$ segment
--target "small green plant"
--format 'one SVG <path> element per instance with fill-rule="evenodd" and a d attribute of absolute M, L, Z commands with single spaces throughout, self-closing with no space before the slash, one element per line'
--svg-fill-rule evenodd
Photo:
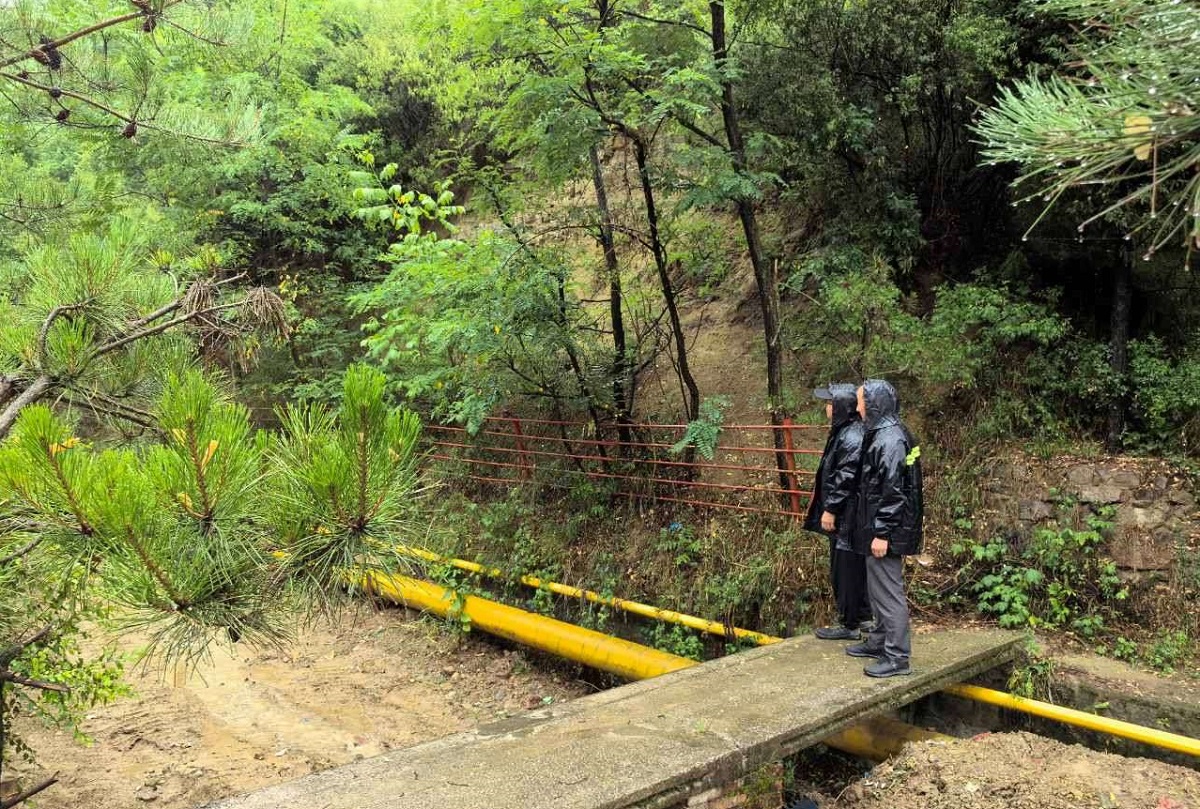
<path fill-rule="evenodd" d="M 664 553 L 672 556 L 673 564 L 676 568 L 688 568 L 698 563 L 702 555 L 703 545 L 701 540 L 690 527 L 674 521 L 666 528 L 661 530 L 654 544 L 654 550 L 659 553 Z"/>
<path fill-rule="evenodd" d="M 682 438 L 670 448 L 672 453 L 679 454 L 691 447 L 707 460 L 713 459 L 721 432 L 725 411 L 730 405 L 729 398 L 717 396 L 701 400 L 699 418 L 689 423 Z"/>
<path fill-rule="evenodd" d="M 1138 645 L 1133 641 L 1123 636 L 1119 636 L 1114 641 L 1112 645 L 1108 650 L 1109 654 L 1116 659 L 1131 662 L 1137 660 L 1138 650 Z"/>
<path fill-rule="evenodd" d="M 695 632 L 676 624 L 657 623 L 648 629 L 647 633 L 649 644 L 653 647 L 669 653 L 699 661 L 703 658 L 704 645 L 702 640 Z"/>
<path fill-rule="evenodd" d="M 1150 647 L 1145 657 L 1146 664 L 1155 669 L 1167 673 L 1172 672 L 1196 652 L 1190 637 L 1186 631 L 1179 630 L 1162 634 Z"/>
<path fill-rule="evenodd" d="M 994 615 L 1002 627 L 1070 627 L 1085 637 L 1096 637 L 1106 626 L 1105 616 L 1113 613 L 1119 604 L 1128 599 L 1128 589 L 1122 584 L 1115 562 L 1100 555 L 1100 550 L 1110 526 L 1111 510 L 1102 510 L 1085 518 L 1083 527 L 1056 526 L 1040 528 L 1022 545 L 997 538 L 982 542 L 966 538 L 952 545 L 951 553 L 965 565 L 967 588 L 980 611 Z M 1060 508 L 1070 510 L 1075 504 L 1062 498 Z"/>
<path fill-rule="evenodd" d="M 1013 667 L 1008 682 L 1008 690 L 1014 694 L 1028 698 L 1044 698 L 1049 696 L 1054 666 L 1052 659 L 1043 655 L 1041 648 L 1031 639 L 1026 647 L 1024 660 Z"/>

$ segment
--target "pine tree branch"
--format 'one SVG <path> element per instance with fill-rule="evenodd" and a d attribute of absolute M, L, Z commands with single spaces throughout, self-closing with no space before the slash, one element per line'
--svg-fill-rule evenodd
<path fill-rule="evenodd" d="M 47 447 L 47 454 L 48 460 L 57 481 L 77 522 L 77 529 L 83 536 L 92 536 L 94 529 L 86 517 L 73 489 L 72 489 L 59 461 L 54 447 Z"/>
<path fill-rule="evenodd" d="M 24 546 L 4 557 L 0 558 L 0 566 L 9 564 L 18 559 L 27 555 L 31 552 L 42 542 L 43 538 L 39 536 L 28 543 Z"/>
<path fill-rule="evenodd" d="M 73 99 L 98 109 L 113 117 L 130 124 L 136 124 L 136 120 L 103 103 L 85 95 L 66 89 L 48 86 L 16 74 L 5 72 L 0 72 L 0 77 L 49 94 Z"/>
<path fill-rule="evenodd" d="M 175 300 L 131 323 L 129 328 L 136 329 L 146 326 L 179 309 L 183 302 L 183 297 L 179 296 Z M 247 273 L 243 272 L 225 279 L 213 282 L 213 287 L 218 288 L 238 281 L 247 277 Z"/>
<path fill-rule="evenodd" d="M 173 584 L 163 569 L 148 553 L 136 536 L 132 526 L 127 523 L 125 527 L 126 540 L 146 569 L 162 588 L 170 599 L 176 611 L 188 608 L 191 604 L 183 595 L 176 590 Z"/>
<path fill-rule="evenodd" d="M 109 403 L 98 403 L 85 394 L 83 404 L 98 416 L 106 416 L 131 423 L 143 429 L 161 433 L 153 422 L 137 414 L 141 412 L 133 408 L 127 408 L 115 402 Z M 91 396 L 96 396 L 95 392 Z"/>
<path fill-rule="evenodd" d="M 0 439 L 6 437 L 15 422 L 18 415 L 25 407 L 41 399 L 53 387 L 54 381 L 49 375 L 41 375 L 35 379 L 15 398 L 8 405 L 0 415 Z"/>
<path fill-rule="evenodd" d="M 47 372 L 49 363 L 48 358 L 47 341 L 50 329 L 57 318 L 65 314 L 83 309 L 91 303 L 93 299 L 89 299 L 80 303 L 58 306 L 51 310 L 44 322 L 39 332 L 38 349 L 39 361 L 43 372 Z"/>
<path fill-rule="evenodd" d="M 199 317 L 221 311 L 242 307 L 246 301 L 240 301 L 218 305 L 186 314 L 152 327 L 141 329 L 125 335 L 99 347 L 88 357 L 85 364 L 135 341 L 161 333 L 176 326 L 182 325 Z"/>
<path fill-rule="evenodd" d="M 39 784 L 24 791 L 10 798 L 0 801 L 0 809 L 11 809 L 30 798 L 35 796 L 58 782 L 58 772 L 54 775 Z"/>
<path fill-rule="evenodd" d="M 145 11 L 139 10 L 107 19 L 98 22 L 53 41 L 41 44 L 19 55 L 0 61 L 0 69 L 31 59 L 41 61 L 49 52 L 57 50 L 70 43 L 104 29 L 143 18 L 147 15 Z M 164 12 L 169 8 L 185 1 L 183 0 L 166 0 L 157 14 Z"/>

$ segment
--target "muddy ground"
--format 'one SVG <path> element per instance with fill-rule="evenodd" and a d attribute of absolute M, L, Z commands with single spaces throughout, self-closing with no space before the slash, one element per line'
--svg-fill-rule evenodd
<path fill-rule="evenodd" d="M 410 746 L 550 702 L 574 698 L 592 689 L 564 673 L 547 670 L 544 660 L 533 666 L 521 651 L 509 651 L 474 636 L 456 640 L 432 621 L 415 619 L 401 610 L 363 610 L 333 626 L 324 624 L 307 632 L 284 653 L 221 649 L 190 678 L 136 671 L 128 675 L 137 695 L 91 711 L 82 729 L 95 740 L 89 748 L 75 744 L 69 735 L 26 723 L 20 729 L 38 751 L 45 773 L 60 772 L 60 783 L 38 798 L 38 809 L 120 808 L 183 809 L 396 748 Z M 29 784 L 42 773 L 28 771 L 23 775 Z"/>
<path fill-rule="evenodd" d="M 38 809 L 183 809 L 396 748 L 409 746 L 551 702 L 575 698 L 593 689 L 567 672 L 480 637 L 455 638 L 435 623 L 398 610 L 362 611 L 337 624 L 314 627 L 285 652 L 220 651 L 190 678 L 135 671 L 129 677 L 137 695 L 91 711 L 83 729 L 96 740 L 89 748 L 76 745 L 68 735 L 25 723 L 21 729 L 39 751 L 44 771 L 26 771 L 27 783 L 56 770 L 62 782 L 39 798 Z M 826 808 L 871 809 L 1200 809 L 1200 772 L 1152 761 L 1105 754 L 1024 733 L 997 733 L 952 743 L 934 742 L 910 746 L 900 757 L 864 773 L 862 763 L 848 761 L 825 782 L 794 785 Z M 830 756 L 814 758 L 814 770 L 829 769 Z"/>
<path fill-rule="evenodd" d="M 819 806 L 846 809 L 1200 809 L 1200 772 L 1151 760 L 1116 756 L 1020 732 L 983 735 L 974 739 L 951 742 L 928 742 L 910 746 L 897 759 L 880 765 L 835 796 L 815 796 Z"/>

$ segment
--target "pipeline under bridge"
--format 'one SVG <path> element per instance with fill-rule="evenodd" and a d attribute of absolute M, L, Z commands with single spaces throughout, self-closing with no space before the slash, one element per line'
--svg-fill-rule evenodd
<path fill-rule="evenodd" d="M 536 809 L 664 809 L 687 804 L 690 797 L 731 782 L 795 752 L 1011 660 L 1022 640 L 1015 632 L 953 630 L 921 634 L 917 640 L 917 667 L 913 676 L 876 680 L 862 676 L 863 661 L 845 657 L 840 646 L 810 638 L 796 638 L 679 670 L 400 751 L 394 751 L 216 804 L 213 809 Z"/>

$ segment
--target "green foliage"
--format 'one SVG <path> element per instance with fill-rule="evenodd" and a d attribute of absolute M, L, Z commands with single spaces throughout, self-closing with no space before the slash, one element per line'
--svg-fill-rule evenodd
<path fill-rule="evenodd" d="M 1053 659 L 1044 655 L 1041 649 L 1034 641 L 1030 640 L 1023 656 L 1013 668 L 1008 680 L 1008 690 L 1012 693 L 1030 699 L 1050 699 L 1050 683 L 1053 677 L 1054 667 Z"/>
<path fill-rule="evenodd" d="M 693 447 L 703 458 L 712 461 L 719 441 L 725 411 L 730 405 L 728 397 L 713 397 L 701 400 L 699 419 L 689 422 L 681 439 L 669 449 L 676 454 Z"/>
<path fill-rule="evenodd" d="M 665 652 L 698 661 L 703 660 L 704 644 L 696 632 L 680 625 L 661 622 L 654 622 L 643 630 L 648 645 Z"/>
<path fill-rule="evenodd" d="M 973 595 L 979 611 L 995 615 L 1001 627 L 1068 628 L 1086 637 L 1097 636 L 1105 631 L 1105 617 L 1119 614 L 1119 605 L 1128 598 L 1128 589 L 1123 585 L 1113 562 L 1100 554 L 1100 548 L 1111 525 L 1103 515 L 1090 515 L 1084 528 L 1058 527 L 1036 529 L 1022 547 L 1014 548 L 1002 538 L 982 543 L 967 539 L 955 543 L 950 551 L 964 566 L 960 580 Z"/>
<path fill-rule="evenodd" d="M 216 640 L 274 645 L 286 638 L 293 618 L 336 598 L 365 571 L 398 567 L 394 544 L 418 530 L 419 488 L 415 468 L 419 423 L 414 414 L 390 409 L 384 397 L 385 380 L 380 372 L 359 367 L 348 372 L 340 408 L 300 407 L 281 414 L 285 427 L 280 436 L 251 430 L 247 411 L 198 372 L 168 373 L 153 415 L 155 432 L 164 438 L 116 448 L 83 439 L 45 404 L 24 408 L 0 450 L 0 501 L 5 507 L 0 539 L 0 648 L 14 653 L 0 662 L 0 671 L 27 672 L 49 692 L 59 683 L 74 689 L 67 697 L 42 696 L 42 714 L 72 721 L 84 705 L 119 693 L 111 657 L 80 658 L 75 641 L 81 619 L 117 607 L 112 616 L 125 626 L 147 630 L 150 655 L 194 661 Z"/>
<path fill-rule="evenodd" d="M 275 456 L 279 484 L 272 525 L 285 555 L 280 565 L 280 573 L 321 600 L 340 592 L 343 584 L 351 595 L 359 592 L 360 578 L 374 569 L 394 570 L 407 564 L 393 548 L 394 538 L 415 534 L 419 529 L 419 483 L 417 474 L 419 419 L 410 411 L 391 409 L 385 399 L 386 378 L 380 371 L 362 366 L 353 366 L 346 372 L 342 396 L 337 411 L 315 404 L 294 406 L 280 413 L 282 428 Z"/>
<path fill-rule="evenodd" d="M 1134 209 L 1137 221 L 1130 231 L 1145 247 L 1147 257 L 1168 244 L 1183 242 L 1189 255 L 1200 245 L 1200 220 L 1194 216 L 1200 178 L 1195 171 L 1200 130 L 1200 68 L 1189 56 L 1200 33 L 1200 10 L 1194 4 L 1152 0 L 1121 0 L 1109 4 L 1088 0 L 1042 0 L 1031 7 L 1040 13 L 1060 16 L 1078 25 L 1069 66 L 1046 78 L 1033 75 L 1002 92 L 995 107 L 984 113 L 976 129 L 986 142 L 985 156 L 991 160 L 1017 162 L 1022 170 L 1017 182 L 1030 201 L 1040 196 L 1048 211 L 1067 192 L 1086 192 L 1092 213 L 1077 226 L 1079 231 L 1121 209 Z M 1105 193 L 1093 196 L 1096 185 Z"/>

